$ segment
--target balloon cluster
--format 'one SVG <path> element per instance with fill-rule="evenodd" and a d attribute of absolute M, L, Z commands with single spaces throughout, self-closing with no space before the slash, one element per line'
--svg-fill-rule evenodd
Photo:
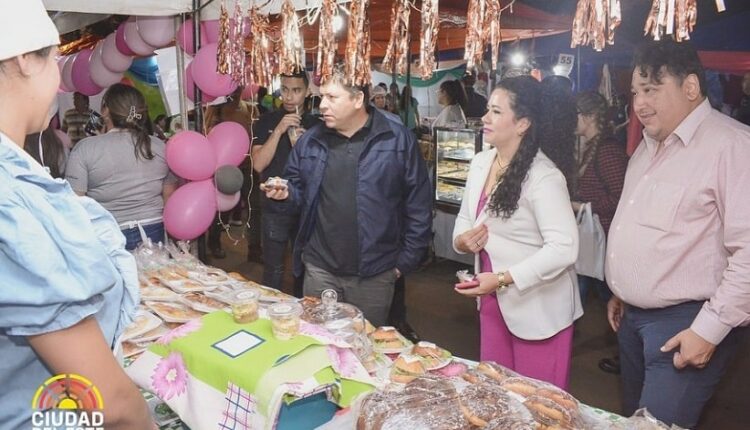
<path fill-rule="evenodd" d="M 63 57 L 58 62 L 62 77 L 60 87 L 60 91 L 69 92 L 77 91 L 88 96 L 99 94 L 103 89 L 121 81 L 124 72 L 130 68 L 134 56 L 151 56 L 156 49 L 169 45 L 174 39 L 175 35 L 172 17 L 158 17 L 138 16 L 131 18 L 120 24 L 116 30 L 91 48 L 84 49 L 75 54 Z"/>
<path fill-rule="evenodd" d="M 238 167 L 244 160 L 250 148 L 250 140 L 246 129 L 237 122 L 226 121 L 217 125 L 205 136 L 194 131 L 182 131 L 171 138 L 166 145 L 166 160 L 171 170 L 177 175 L 190 181 L 176 190 L 167 200 L 163 215 L 165 227 L 169 234 L 181 240 L 193 240 L 206 231 L 213 221 L 216 211 L 228 211 L 238 204 L 244 176 Z"/>

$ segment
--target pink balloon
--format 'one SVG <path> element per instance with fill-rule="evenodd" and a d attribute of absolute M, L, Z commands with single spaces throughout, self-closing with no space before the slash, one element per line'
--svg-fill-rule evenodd
<path fill-rule="evenodd" d="M 126 56 L 133 56 L 137 54 L 130 49 L 128 45 L 125 40 L 125 36 L 124 32 L 125 28 L 125 21 L 117 27 L 115 34 L 116 47 L 120 53 Z"/>
<path fill-rule="evenodd" d="M 194 39 L 193 36 L 193 24 L 192 19 L 186 19 L 180 26 L 175 37 L 177 44 L 187 53 L 192 56 L 196 53 L 193 44 Z M 208 43 L 206 36 L 205 26 L 201 22 L 201 29 L 200 46 L 203 46 Z"/>
<path fill-rule="evenodd" d="M 69 150 L 70 149 L 72 148 L 72 142 L 68 134 L 59 129 L 54 129 L 53 131 L 60 140 L 65 148 Z"/>
<path fill-rule="evenodd" d="M 185 91 L 186 95 L 190 101 L 195 101 L 195 86 L 194 81 L 192 75 L 192 62 L 186 67 L 185 74 Z M 203 92 L 202 97 L 202 103 L 210 103 L 217 98 Z"/>
<path fill-rule="evenodd" d="M 149 56 L 154 53 L 155 47 L 144 41 L 138 32 L 137 25 L 135 19 L 131 17 L 128 21 L 125 22 L 124 29 L 124 39 L 127 45 L 135 54 L 143 56 Z"/>
<path fill-rule="evenodd" d="M 95 47 L 90 60 L 89 68 L 91 79 L 93 82 L 102 87 L 108 87 L 120 81 L 123 75 L 123 72 L 114 72 L 105 67 L 102 57 L 104 44 L 102 41 Z"/>
<path fill-rule="evenodd" d="M 229 75 L 222 75 L 217 72 L 217 57 L 218 45 L 214 43 L 203 46 L 196 55 L 192 63 L 193 67 L 192 72 L 194 80 L 201 90 L 208 94 L 216 97 L 225 96 L 233 92 L 237 86 Z"/>
<path fill-rule="evenodd" d="M 75 86 L 72 79 L 72 70 L 76 55 L 76 54 L 66 57 L 61 76 L 61 81 L 65 88 L 66 88 L 71 92 L 75 92 L 76 90 Z"/>
<path fill-rule="evenodd" d="M 253 83 L 248 83 L 244 88 L 242 92 L 241 97 L 243 99 L 250 99 L 258 93 L 259 87 L 257 84 Z"/>
<path fill-rule="evenodd" d="M 71 90 L 66 86 L 64 81 L 63 81 L 62 77 L 64 66 L 69 57 L 67 56 L 60 58 L 57 63 L 61 78 L 59 86 L 59 92 L 71 92 Z"/>
<path fill-rule="evenodd" d="M 174 18 L 170 16 L 149 17 L 145 16 L 138 16 L 136 19 L 136 26 L 139 34 L 145 43 L 158 48 L 166 46 L 175 38 L 174 22 Z"/>
<path fill-rule="evenodd" d="M 210 178 L 213 174 L 216 168 L 216 157 L 213 149 L 206 137 L 201 134 L 194 131 L 182 131 L 173 136 L 168 142 L 166 148 L 166 159 L 169 167 L 174 173 L 183 178 L 191 180 L 204 180 Z"/>
<path fill-rule="evenodd" d="M 216 195 L 217 207 L 219 211 L 223 212 L 228 211 L 234 208 L 239 203 L 240 197 L 240 193 L 239 191 L 232 195 L 224 194 L 220 192 L 216 191 Z"/>
<path fill-rule="evenodd" d="M 93 52 L 90 47 L 79 52 L 74 61 L 72 71 L 72 81 L 77 91 L 88 96 L 92 96 L 101 92 L 103 88 L 95 83 L 92 79 L 90 73 L 90 60 Z"/>
<path fill-rule="evenodd" d="M 247 155 L 250 147 L 250 139 L 247 130 L 241 124 L 231 121 L 225 121 L 212 128 L 207 137 L 214 151 L 217 163 L 215 167 L 226 165 L 238 166 L 243 162 Z"/>
<path fill-rule="evenodd" d="M 165 228 L 169 234 L 181 240 L 191 240 L 196 238 L 209 228 L 214 219 L 217 208 L 216 192 L 212 180 L 208 179 L 201 181 L 188 183 L 177 189 L 170 197 L 165 205 L 163 215 Z"/>
<path fill-rule="evenodd" d="M 124 72 L 130 68 L 133 60 L 132 56 L 126 55 L 120 52 L 117 47 L 116 37 L 116 33 L 111 33 L 104 39 L 101 56 L 102 62 L 106 68 L 113 72 Z"/>
<path fill-rule="evenodd" d="M 206 20 L 202 21 L 202 25 L 204 26 L 207 40 L 207 43 L 218 43 L 218 40 L 220 23 L 218 19 L 214 20 Z"/>

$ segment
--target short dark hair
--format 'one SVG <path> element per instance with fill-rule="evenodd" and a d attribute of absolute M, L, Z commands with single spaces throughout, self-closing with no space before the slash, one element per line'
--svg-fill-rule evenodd
<path fill-rule="evenodd" d="M 302 79 L 305 87 L 309 87 L 309 78 L 307 72 L 304 70 L 298 70 L 297 72 L 290 74 L 281 74 L 280 77 L 283 78 L 285 77 L 290 78 L 298 78 Z"/>
<path fill-rule="evenodd" d="M 449 99 L 449 105 L 458 104 L 464 111 L 467 107 L 467 98 L 465 90 L 463 86 L 459 80 L 450 80 L 441 82 L 440 88 L 443 92 Z"/>
<path fill-rule="evenodd" d="M 691 74 L 695 74 L 698 79 L 702 96 L 707 96 L 707 85 L 705 71 L 695 49 L 687 42 L 678 43 L 669 37 L 656 41 L 647 41 L 638 46 L 634 56 L 634 69 L 638 68 L 640 76 L 649 78 L 656 83 L 661 83 L 664 71 L 677 78 L 680 83 Z"/>

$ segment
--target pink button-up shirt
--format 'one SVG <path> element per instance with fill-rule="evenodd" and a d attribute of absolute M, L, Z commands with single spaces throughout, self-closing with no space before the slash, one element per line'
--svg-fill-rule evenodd
<path fill-rule="evenodd" d="M 690 328 L 710 343 L 719 344 L 732 328 L 750 323 L 750 128 L 712 109 L 707 99 L 695 108 L 663 143 L 663 148 L 657 152 L 659 143 L 646 135 L 629 162 L 622 195 L 609 232 L 606 262 L 606 276 L 614 294 L 630 305 L 645 308 L 660 308 L 688 301 L 706 301 Z"/>

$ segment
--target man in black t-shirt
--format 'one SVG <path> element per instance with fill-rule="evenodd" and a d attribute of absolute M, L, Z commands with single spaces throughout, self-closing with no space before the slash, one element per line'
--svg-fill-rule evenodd
<path fill-rule="evenodd" d="M 307 129 L 315 125 L 319 120 L 313 116 L 304 112 L 304 104 L 308 91 L 309 80 L 306 73 L 303 71 L 293 75 L 282 75 L 280 80 L 282 105 L 281 109 L 264 114 L 253 126 L 253 134 L 254 138 L 252 147 L 253 167 L 260 175 L 263 182 L 271 177 L 282 176 L 289 155 L 299 136 Z M 298 215 L 290 215 L 276 211 L 277 205 L 268 205 L 268 200 L 263 193 L 261 198 L 263 234 L 262 238 L 264 273 L 262 282 L 271 288 L 281 289 L 284 270 L 284 262 L 287 244 L 294 241 L 298 228 Z M 302 277 L 295 278 L 294 296 L 302 297 Z"/>

